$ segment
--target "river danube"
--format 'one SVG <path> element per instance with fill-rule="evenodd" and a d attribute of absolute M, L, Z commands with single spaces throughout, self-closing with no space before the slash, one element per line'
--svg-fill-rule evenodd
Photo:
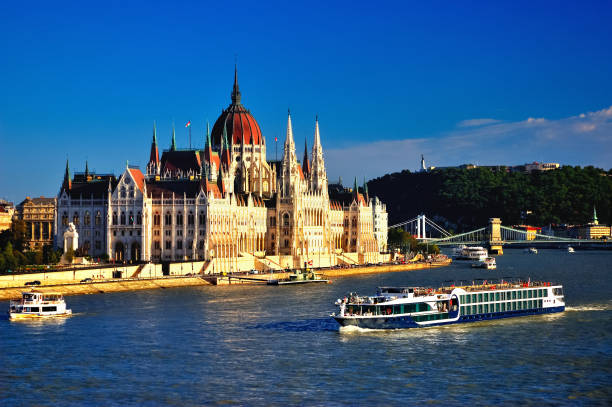
<path fill-rule="evenodd" d="M 67 303 L 76 315 L 68 319 L 29 323 L 0 320 L 0 405 L 151 405 L 195 406 L 200 405 L 396 405 L 412 403 L 443 405 L 609 405 L 612 401 L 612 291 L 611 286 L 612 252 L 541 250 L 536 256 L 509 249 L 499 258 L 496 271 L 474 270 L 464 261 L 439 269 L 339 278 L 329 285 L 199 287 L 67 297 Z M 446 280 L 469 281 L 475 278 L 500 278 L 508 275 L 563 283 L 568 309 L 563 313 L 443 327 L 397 331 L 341 331 L 328 315 L 336 310 L 332 302 L 351 290 L 370 295 L 380 285 L 436 285 Z M 9 304 L 2 302 L 3 313 Z"/>

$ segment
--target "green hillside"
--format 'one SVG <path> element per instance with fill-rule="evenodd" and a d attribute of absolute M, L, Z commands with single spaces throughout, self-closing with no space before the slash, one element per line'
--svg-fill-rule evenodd
<path fill-rule="evenodd" d="M 484 168 L 464 169 L 452 168 L 435 170 L 425 173 L 412 173 L 406 170 L 399 173 L 388 174 L 368 182 L 370 196 L 377 196 L 386 203 L 389 214 L 389 225 L 409 219 L 421 213 L 445 223 L 446 227 L 457 232 L 485 225 L 490 217 L 500 217 L 505 225 L 517 224 L 525 222 L 533 225 L 564 224 L 579 224 L 591 221 L 595 205 L 600 223 L 609 224 L 612 218 L 612 170 L 606 171 L 592 167 L 577 167 L 565 166 L 557 170 L 527 173 L 521 172 L 509 172 Z"/>

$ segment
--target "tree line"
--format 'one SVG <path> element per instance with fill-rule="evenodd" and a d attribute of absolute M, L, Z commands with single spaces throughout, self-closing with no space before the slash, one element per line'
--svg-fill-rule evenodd
<path fill-rule="evenodd" d="M 509 172 L 502 168 L 493 169 L 480 167 L 471 169 L 450 168 L 414 173 L 406 170 L 376 178 L 368 183 L 370 195 L 377 196 L 386 204 L 389 215 L 389 225 L 411 219 L 422 212 L 439 223 L 449 231 L 462 232 L 486 225 L 490 217 L 500 217 L 504 225 L 525 224 L 540 226 L 552 224 L 585 224 L 592 220 L 594 206 L 601 224 L 609 224 L 612 219 L 612 169 L 607 171 L 589 166 L 584 168 L 564 166 L 556 170 L 527 172 Z"/>

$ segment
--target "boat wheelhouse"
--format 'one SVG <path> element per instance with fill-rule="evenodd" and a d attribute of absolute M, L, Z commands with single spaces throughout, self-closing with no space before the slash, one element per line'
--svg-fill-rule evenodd
<path fill-rule="evenodd" d="M 14 300 L 10 301 L 8 315 L 9 313 L 9 319 L 14 320 L 63 316 L 68 316 L 72 314 L 71 310 L 66 308 L 66 304 L 63 295 L 59 293 L 43 292 L 33 291 L 27 292 L 23 292 L 21 300 Z"/>
<path fill-rule="evenodd" d="M 376 295 L 363 297 L 353 293 L 335 302 L 340 309 L 338 314 L 331 315 L 341 326 L 352 326 L 371 329 L 393 329 L 412 328 L 478 321 L 559 312 L 564 311 L 565 305 L 562 286 L 547 282 L 517 281 L 502 281 L 495 283 L 485 281 L 479 284 L 457 286 L 453 285 L 435 289 L 423 287 L 380 287 Z"/>

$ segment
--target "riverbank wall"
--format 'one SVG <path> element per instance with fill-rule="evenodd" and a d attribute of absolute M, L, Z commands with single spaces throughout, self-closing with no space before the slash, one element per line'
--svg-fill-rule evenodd
<path fill-rule="evenodd" d="M 24 281 L 30 281 L 34 278 L 34 274 L 20 275 L 14 275 L 12 280 L 5 278 L 0 287 L 0 301 L 20 298 L 22 291 L 33 289 L 43 292 L 57 292 L 66 295 L 79 295 L 154 289 L 162 289 L 187 286 L 253 284 L 266 284 L 267 281 L 276 279 L 280 280 L 287 279 L 290 273 L 284 272 L 253 274 L 238 273 L 234 274 L 206 275 L 166 276 L 149 278 L 144 276 L 137 278 L 98 280 L 79 282 L 80 275 L 75 274 L 76 279 L 69 279 L 71 272 L 65 272 L 57 278 L 46 278 L 40 286 L 24 286 Z M 424 269 L 447 266 L 451 263 L 450 259 L 442 262 L 423 262 L 404 264 L 389 264 L 383 265 L 327 269 L 316 271 L 324 278 L 338 278 L 354 275 L 395 272 Z M 129 266 L 127 271 L 132 271 L 134 266 Z"/>

